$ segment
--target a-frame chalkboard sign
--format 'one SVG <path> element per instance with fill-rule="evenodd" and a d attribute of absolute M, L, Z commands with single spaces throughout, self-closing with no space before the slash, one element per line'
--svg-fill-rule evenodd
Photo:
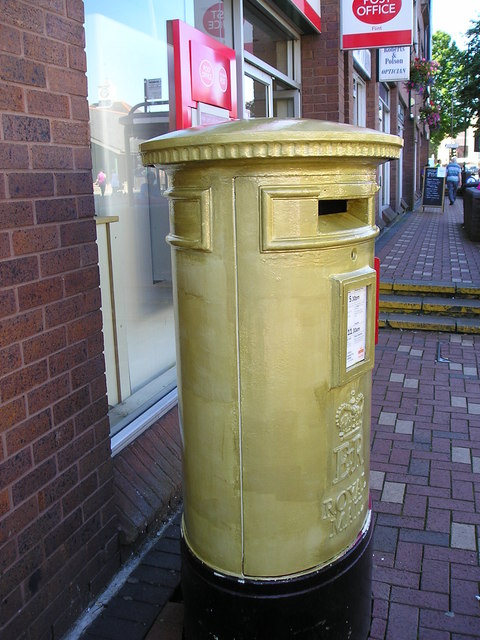
<path fill-rule="evenodd" d="M 422 206 L 423 210 L 427 207 L 440 207 L 443 213 L 444 207 L 445 185 L 445 168 L 429 167 L 428 165 L 424 170 L 424 174 L 422 194 Z"/>

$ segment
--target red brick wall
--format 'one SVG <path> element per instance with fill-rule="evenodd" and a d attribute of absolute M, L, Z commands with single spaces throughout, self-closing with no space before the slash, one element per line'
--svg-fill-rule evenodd
<path fill-rule="evenodd" d="M 348 51 L 344 51 L 344 71 L 345 75 L 344 92 L 344 101 L 345 123 L 349 124 L 353 124 L 354 119 L 353 106 L 353 79 L 354 69 L 353 56 Z"/>
<path fill-rule="evenodd" d="M 84 50 L 83 5 L 82 0 L 0 0 L 0 577 L 0 638 L 59 638 L 104 585 L 118 565 L 118 547 L 112 485 L 112 473 L 103 354 L 102 325 L 92 189 Z"/>
<path fill-rule="evenodd" d="M 339 0 L 322 0 L 322 36 L 311 35 L 302 37 L 302 115 L 306 118 L 311 118 L 343 123 L 348 121 L 349 113 L 345 118 L 345 76 L 349 75 L 344 73 L 345 55 L 340 49 Z"/>
<path fill-rule="evenodd" d="M 366 127 L 371 129 L 378 130 L 380 126 L 379 117 L 379 85 L 376 81 L 377 73 L 376 58 L 376 54 L 375 50 L 371 50 L 371 80 L 367 81 L 366 86 Z"/>

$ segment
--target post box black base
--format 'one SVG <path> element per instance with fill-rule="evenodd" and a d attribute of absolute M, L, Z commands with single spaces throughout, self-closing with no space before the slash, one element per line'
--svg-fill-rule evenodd
<path fill-rule="evenodd" d="M 214 572 L 194 556 L 182 538 L 182 588 L 184 604 L 184 640 L 314 640 L 366 640 L 371 620 L 371 575 L 372 563 L 371 544 L 373 527 L 371 523 L 368 529 L 351 549 L 339 560 L 318 571 L 303 576 L 275 581 L 240 580 Z"/>

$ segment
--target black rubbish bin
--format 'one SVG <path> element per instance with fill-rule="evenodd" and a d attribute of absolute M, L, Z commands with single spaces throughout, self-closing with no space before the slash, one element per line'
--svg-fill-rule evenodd
<path fill-rule="evenodd" d="M 468 238 L 473 241 L 480 241 L 480 190 L 476 188 L 466 188 L 463 195 L 464 211 L 464 225 Z"/>

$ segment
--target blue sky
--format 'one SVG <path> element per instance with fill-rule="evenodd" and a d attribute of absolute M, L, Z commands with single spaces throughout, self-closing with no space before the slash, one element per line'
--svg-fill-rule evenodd
<path fill-rule="evenodd" d="M 460 49 L 466 48 L 466 40 L 464 36 L 465 32 L 469 29 L 471 20 L 479 20 L 480 14 L 478 0 L 445 0 L 432 0 L 432 18 L 433 32 L 438 31 L 442 31 L 450 35 Z"/>
<path fill-rule="evenodd" d="M 163 99 L 168 99 L 168 77 L 165 20 L 176 18 L 193 20 L 192 0 L 115 0 L 85 0 L 85 7 L 89 101 L 94 104 L 99 98 L 99 86 L 108 81 L 113 88 L 114 99 L 124 101 L 131 106 L 143 101 L 144 93 L 143 78 L 162 78 Z"/>

